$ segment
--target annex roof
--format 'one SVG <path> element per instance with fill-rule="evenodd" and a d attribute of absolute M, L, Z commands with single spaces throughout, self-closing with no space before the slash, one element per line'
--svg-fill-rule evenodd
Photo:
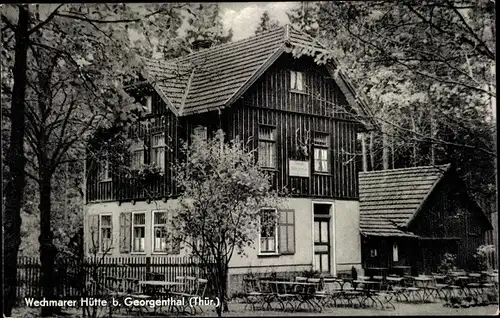
<path fill-rule="evenodd" d="M 414 167 L 410 168 L 365 172 L 359 172 L 360 216 L 360 229 L 362 234 L 376 236 L 415 236 L 414 234 L 405 230 L 405 229 L 424 203 L 437 184 L 443 177 L 445 172 L 450 169 L 451 165 L 447 165 Z"/>
<path fill-rule="evenodd" d="M 229 106 L 233 103 L 285 52 L 291 52 L 293 48 L 304 47 L 308 48 L 306 54 L 315 57 L 327 55 L 335 73 L 334 78 L 348 100 L 356 111 L 369 118 L 373 117 L 363 97 L 358 96 L 346 77 L 338 67 L 338 63 L 323 45 L 309 36 L 287 25 L 260 34 L 249 38 L 201 50 L 182 57 L 166 61 L 142 58 L 145 74 L 147 79 L 177 115 L 182 116 L 219 109 Z"/>

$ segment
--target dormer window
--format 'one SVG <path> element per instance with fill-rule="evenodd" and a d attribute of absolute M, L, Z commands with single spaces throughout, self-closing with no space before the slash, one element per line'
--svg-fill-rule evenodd
<path fill-rule="evenodd" d="M 144 108 L 146 113 L 152 113 L 152 97 L 153 96 L 149 95 L 145 97 L 143 104 Z"/>
<path fill-rule="evenodd" d="M 302 91 L 304 90 L 303 79 L 303 72 L 293 71 L 290 72 L 291 76 L 291 87 L 290 85 L 291 90 Z"/>

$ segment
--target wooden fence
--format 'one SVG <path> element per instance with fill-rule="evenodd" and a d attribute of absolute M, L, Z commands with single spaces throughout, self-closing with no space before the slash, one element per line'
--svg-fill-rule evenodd
<path fill-rule="evenodd" d="M 88 286 L 90 281 L 92 286 L 104 286 L 104 279 L 108 276 L 134 278 L 140 280 L 151 279 L 151 273 L 163 274 L 167 281 L 175 281 L 176 276 L 190 276 L 201 277 L 205 276 L 202 266 L 194 257 L 160 257 L 123 257 L 87 258 L 83 261 L 65 260 L 58 260 L 55 265 L 55 293 L 59 299 L 76 299 L 83 296 L 84 286 Z M 26 257 L 19 257 L 17 276 L 18 282 L 17 295 L 19 300 L 28 297 L 41 297 L 42 291 L 40 282 L 41 274 L 41 266 L 38 258 Z M 96 292 L 95 288 L 88 289 L 88 295 L 92 295 Z"/>

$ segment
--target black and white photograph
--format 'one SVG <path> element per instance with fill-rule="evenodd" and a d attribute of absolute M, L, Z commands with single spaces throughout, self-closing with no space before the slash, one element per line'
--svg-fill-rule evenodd
<path fill-rule="evenodd" d="M 2 318 L 26 317 L 117 318 L 142 317 L 369 316 L 499 315 L 498 251 L 498 191 L 496 73 L 496 0 L 383 0 L 373 1 L 8 3 L 0 4 L 1 24 L 2 282 Z"/>

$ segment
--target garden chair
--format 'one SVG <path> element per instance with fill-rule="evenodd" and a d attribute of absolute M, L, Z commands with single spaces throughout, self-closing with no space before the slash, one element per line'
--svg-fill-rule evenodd
<path fill-rule="evenodd" d="M 403 290 L 402 294 L 406 299 L 407 301 L 412 302 L 418 302 L 422 301 L 422 298 L 420 294 L 420 288 L 416 286 L 414 278 L 411 276 L 404 276 L 402 282 Z"/>
<path fill-rule="evenodd" d="M 307 282 L 315 284 L 313 288 L 311 291 L 313 304 L 317 306 L 320 313 L 323 309 L 322 306 L 324 306 L 329 300 L 329 296 L 327 292 L 324 287 L 324 284 L 323 279 L 317 278 L 308 278 Z"/>
<path fill-rule="evenodd" d="M 243 285 L 244 295 L 245 301 L 246 303 L 244 308 L 246 309 L 249 304 L 252 308 L 252 310 L 255 310 L 255 305 L 259 303 L 263 306 L 264 302 L 264 295 L 260 290 L 260 288 L 258 284 L 258 279 L 254 278 L 243 278 Z"/>
<path fill-rule="evenodd" d="M 384 309 L 388 306 L 392 307 L 393 310 L 395 310 L 395 305 L 394 307 L 393 301 L 396 297 L 395 293 L 391 290 L 392 286 L 388 283 L 384 283 L 382 280 L 379 289 L 379 291 L 375 292 L 376 297 L 379 302 L 380 302 L 382 309 Z"/>
<path fill-rule="evenodd" d="M 347 280 L 343 283 L 341 295 L 336 299 L 339 299 L 341 302 L 344 301 L 346 306 L 354 307 L 355 303 L 352 301 L 356 300 L 358 303 L 358 305 L 362 305 L 359 302 L 359 298 L 361 294 L 360 290 L 356 289 L 353 284 L 351 280 Z"/>
<path fill-rule="evenodd" d="M 287 285 L 283 283 L 277 282 L 272 282 L 274 283 L 270 283 L 271 288 L 275 298 L 278 302 L 280 304 L 282 311 L 286 311 L 288 305 L 293 313 L 295 310 L 294 302 L 298 300 L 298 295 L 290 292 L 287 289 Z"/>
<path fill-rule="evenodd" d="M 324 305 L 336 307 L 337 305 L 337 300 L 339 300 L 342 295 L 342 280 L 338 279 L 325 278 L 324 281 L 324 289 L 326 292 L 328 296 L 328 301 Z"/>

